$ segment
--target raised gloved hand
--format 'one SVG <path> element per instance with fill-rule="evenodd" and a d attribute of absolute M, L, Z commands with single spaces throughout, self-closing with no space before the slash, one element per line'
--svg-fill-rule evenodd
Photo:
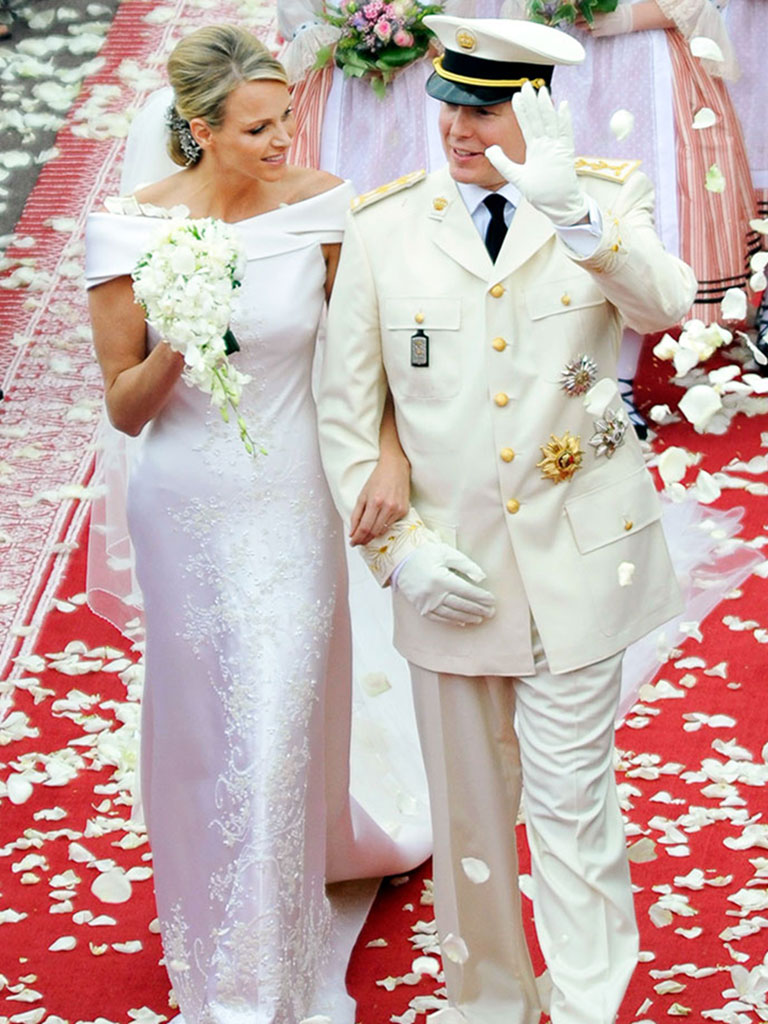
<path fill-rule="evenodd" d="M 441 542 L 431 542 L 416 548 L 398 571 L 396 587 L 424 616 L 432 620 L 462 625 L 479 623 L 495 614 L 495 599 L 491 593 L 477 585 L 486 577 L 483 571 L 470 559 L 449 545 Z"/>
<path fill-rule="evenodd" d="M 614 12 L 596 13 L 592 25 L 583 24 L 579 27 L 588 28 L 592 35 L 596 37 L 605 37 L 623 34 L 633 31 L 633 7 L 631 3 L 619 5 Z"/>
<path fill-rule="evenodd" d="M 514 163 L 497 144 L 485 150 L 485 155 L 502 176 L 515 185 L 532 205 L 559 227 L 574 225 L 586 216 L 589 208 L 586 196 L 581 190 L 574 166 L 575 157 L 573 135 L 570 113 L 566 100 L 555 110 L 547 89 L 542 87 L 536 92 L 528 81 L 512 99 L 513 108 L 526 145 L 525 164 Z"/>

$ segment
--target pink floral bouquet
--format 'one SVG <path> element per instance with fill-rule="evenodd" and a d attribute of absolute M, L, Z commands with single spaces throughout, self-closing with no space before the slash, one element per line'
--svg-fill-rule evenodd
<path fill-rule="evenodd" d="M 603 13 L 615 11 L 619 0 L 571 0 L 567 2 L 560 0 L 528 0 L 527 11 L 530 20 L 550 25 L 557 25 L 558 23 L 573 24 L 577 18 L 582 18 L 591 25 L 594 13 Z"/>
<path fill-rule="evenodd" d="M 328 6 L 324 14 L 324 20 L 340 29 L 340 37 L 334 45 L 323 47 L 318 54 L 316 67 L 323 67 L 332 59 L 350 77 L 369 77 L 374 93 L 383 98 L 387 85 L 398 71 L 426 54 L 433 34 L 422 21 L 426 15 L 442 13 L 442 4 L 423 4 L 415 0 L 370 0 L 366 3 L 358 0 L 342 0 L 338 7 Z"/>

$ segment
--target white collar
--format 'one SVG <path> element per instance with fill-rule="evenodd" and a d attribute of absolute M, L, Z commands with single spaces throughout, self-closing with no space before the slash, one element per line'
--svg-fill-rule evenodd
<path fill-rule="evenodd" d="M 500 194 L 510 201 L 514 209 L 519 206 L 521 199 L 520 190 L 514 185 L 508 182 L 500 189 L 493 191 L 476 184 L 455 182 L 457 188 L 471 216 L 475 213 L 477 209 L 488 195 Z"/>

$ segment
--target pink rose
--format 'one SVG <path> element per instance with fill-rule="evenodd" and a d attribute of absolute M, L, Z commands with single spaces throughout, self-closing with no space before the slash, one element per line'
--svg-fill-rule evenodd
<path fill-rule="evenodd" d="M 390 40 L 392 33 L 392 28 L 389 22 L 386 19 L 382 18 L 374 25 L 374 31 L 376 35 L 381 41 L 386 43 Z"/>
<path fill-rule="evenodd" d="M 414 45 L 414 37 L 411 33 L 404 29 L 400 29 L 395 33 L 393 38 L 396 45 L 402 48 L 408 48 Z"/>

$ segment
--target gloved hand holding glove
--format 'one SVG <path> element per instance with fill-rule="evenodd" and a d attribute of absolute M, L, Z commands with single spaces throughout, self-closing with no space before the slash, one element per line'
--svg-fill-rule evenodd
<path fill-rule="evenodd" d="M 495 615 L 495 599 L 491 593 L 477 585 L 486 577 L 483 571 L 470 559 L 449 545 L 441 542 L 431 542 L 417 547 L 402 565 L 397 576 L 396 587 L 417 609 L 424 616 L 432 620 L 460 625 L 476 624 Z"/>
<path fill-rule="evenodd" d="M 541 87 L 537 92 L 528 81 L 512 99 L 513 108 L 526 145 L 525 164 L 514 163 L 497 144 L 485 150 L 485 155 L 502 176 L 517 187 L 528 201 L 558 227 L 571 226 L 579 222 L 588 214 L 589 208 L 585 193 L 581 190 L 574 166 L 575 154 L 570 112 L 566 100 L 555 110 L 547 88 Z"/>

